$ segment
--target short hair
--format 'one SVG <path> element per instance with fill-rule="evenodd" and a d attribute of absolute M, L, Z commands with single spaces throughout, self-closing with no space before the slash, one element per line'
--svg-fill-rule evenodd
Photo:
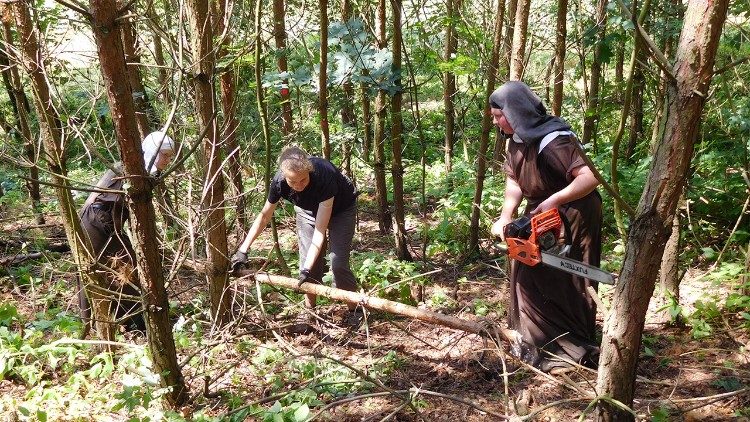
<path fill-rule="evenodd" d="M 144 164 L 147 168 L 147 171 L 152 174 L 157 171 L 156 164 L 156 155 L 168 151 L 174 153 L 175 151 L 175 141 L 163 131 L 156 131 L 147 135 L 142 141 L 142 145 Z"/>
<path fill-rule="evenodd" d="M 279 167 L 282 172 L 293 172 L 295 173 L 304 172 L 312 173 L 314 168 L 310 158 L 309 154 L 297 146 L 288 146 L 283 149 L 279 157 L 278 162 Z"/>

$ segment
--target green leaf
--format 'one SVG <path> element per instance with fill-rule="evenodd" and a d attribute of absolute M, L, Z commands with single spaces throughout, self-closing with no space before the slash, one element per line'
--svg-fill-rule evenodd
<path fill-rule="evenodd" d="M 703 247 L 701 249 L 703 257 L 708 260 L 715 260 L 717 256 L 717 253 L 713 248 L 709 247 Z"/>
<path fill-rule="evenodd" d="M 5 303 L 0 306 L 0 325 L 9 326 L 14 320 L 18 320 L 18 312 L 16 307 L 9 303 Z"/>
<path fill-rule="evenodd" d="M 278 401 L 277 400 L 274 404 L 268 411 L 272 413 L 278 413 L 282 411 L 282 406 L 280 402 Z"/>
<path fill-rule="evenodd" d="M 294 413 L 294 417 L 297 422 L 301 422 L 306 420 L 309 416 L 310 412 L 309 408 L 306 404 L 302 404 Z"/>
<path fill-rule="evenodd" d="M 654 422 L 665 422 L 669 421 L 669 419 L 670 413 L 668 409 L 664 407 L 660 407 L 660 408 L 654 410 L 651 417 L 651 421 Z"/>

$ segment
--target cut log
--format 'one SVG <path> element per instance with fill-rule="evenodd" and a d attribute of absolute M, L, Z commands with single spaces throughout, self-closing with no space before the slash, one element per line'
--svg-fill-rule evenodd
<path fill-rule="evenodd" d="M 238 270 L 233 274 L 241 279 L 254 279 L 260 282 L 296 291 L 302 293 L 313 294 L 355 305 L 360 305 L 368 309 L 378 310 L 415 319 L 431 324 L 435 324 L 495 339 L 503 339 L 507 341 L 514 347 L 518 346 L 521 336 L 516 331 L 500 327 L 493 323 L 489 323 L 466 320 L 427 310 L 422 309 L 359 292 L 354 292 L 309 282 L 298 285 L 298 279 L 247 270 Z"/>

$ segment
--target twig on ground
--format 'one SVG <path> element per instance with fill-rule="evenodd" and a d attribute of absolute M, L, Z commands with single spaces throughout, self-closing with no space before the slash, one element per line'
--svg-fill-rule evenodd
<path fill-rule="evenodd" d="M 637 401 L 647 403 L 657 403 L 666 401 L 677 404 L 682 403 L 689 403 L 709 401 L 716 401 L 722 399 L 739 395 L 745 393 L 750 392 L 750 387 L 746 387 L 741 389 L 730 392 L 717 394 L 715 395 L 698 397 L 694 397 L 682 399 L 672 399 L 668 400 L 660 399 L 643 399 Z M 705 403 L 695 408 L 701 407 L 705 405 L 711 403 Z"/>
<path fill-rule="evenodd" d="M 521 417 L 520 420 L 523 421 L 530 420 L 540 413 L 550 408 L 570 403 L 581 402 L 587 402 L 591 399 L 582 397 L 577 398 L 565 399 L 552 402 L 531 410 L 528 414 Z"/>
<path fill-rule="evenodd" d="M 508 420 L 507 416 L 489 410 L 467 399 L 458 396 L 445 394 L 423 389 L 413 388 L 407 390 L 394 390 L 391 392 L 380 392 L 364 394 L 353 397 L 349 397 L 339 400 L 330 403 L 320 410 L 309 419 L 310 422 L 321 415 L 324 411 L 339 405 L 354 401 L 375 397 L 380 397 L 394 395 L 403 399 L 402 394 L 414 394 L 413 398 L 420 394 L 428 395 L 446 399 L 464 404 L 479 411 L 504 420 Z"/>
<path fill-rule="evenodd" d="M 725 393 L 713 396 L 706 397 L 707 401 L 698 404 L 684 409 L 679 409 L 683 412 L 686 412 L 694 410 L 711 404 L 726 398 L 733 397 L 740 395 L 740 394 L 748 391 L 748 387 L 743 389 L 739 390 L 733 392 Z M 691 399 L 684 399 L 687 400 L 695 400 L 696 398 Z"/>
<path fill-rule="evenodd" d="M 141 347 L 140 345 L 118 342 L 102 340 L 87 340 L 81 339 L 63 338 L 50 343 L 50 346 L 55 346 L 63 344 L 75 344 L 98 345 L 111 346 L 129 348 L 133 348 L 133 349 Z"/>
<path fill-rule="evenodd" d="M 431 348 L 438 351 L 442 351 L 444 348 L 453 343 L 452 341 L 444 346 L 438 346 L 434 345 L 410 332 L 410 331 L 400 325 L 394 321 L 388 320 L 387 323 L 394 326 L 398 329 L 403 332 L 407 335 L 422 343 Z"/>

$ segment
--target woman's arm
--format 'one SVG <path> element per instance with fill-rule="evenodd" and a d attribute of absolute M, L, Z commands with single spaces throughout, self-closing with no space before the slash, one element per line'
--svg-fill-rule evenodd
<path fill-rule="evenodd" d="M 594 175 L 588 166 L 584 165 L 571 170 L 573 180 L 566 187 L 552 195 L 536 207 L 530 214 L 534 214 L 543 212 L 553 208 L 557 208 L 562 205 L 579 199 L 589 194 L 598 186 L 599 182 Z"/>
<path fill-rule="evenodd" d="M 504 240 L 504 228 L 512 219 L 515 212 L 524 197 L 521 189 L 517 182 L 510 177 L 506 177 L 506 185 L 503 205 L 500 217 L 491 227 L 491 234 Z"/>
<path fill-rule="evenodd" d="M 246 253 L 255 240 L 265 228 L 269 222 L 277 205 L 277 204 L 266 201 L 262 209 L 254 221 L 246 237 L 238 249 L 239 252 Z"/>
<path fill-rule="evenodd" d="M 311 243 L 304 261 L 304 266 L 299 270 L 310 270 L 315 263 L 320 253 L 325 239 L 325 235 L 330 219 L 332 212 L 334 198 L 333 198 L 320 202 L 315 219 L 315 228 Z"/>

